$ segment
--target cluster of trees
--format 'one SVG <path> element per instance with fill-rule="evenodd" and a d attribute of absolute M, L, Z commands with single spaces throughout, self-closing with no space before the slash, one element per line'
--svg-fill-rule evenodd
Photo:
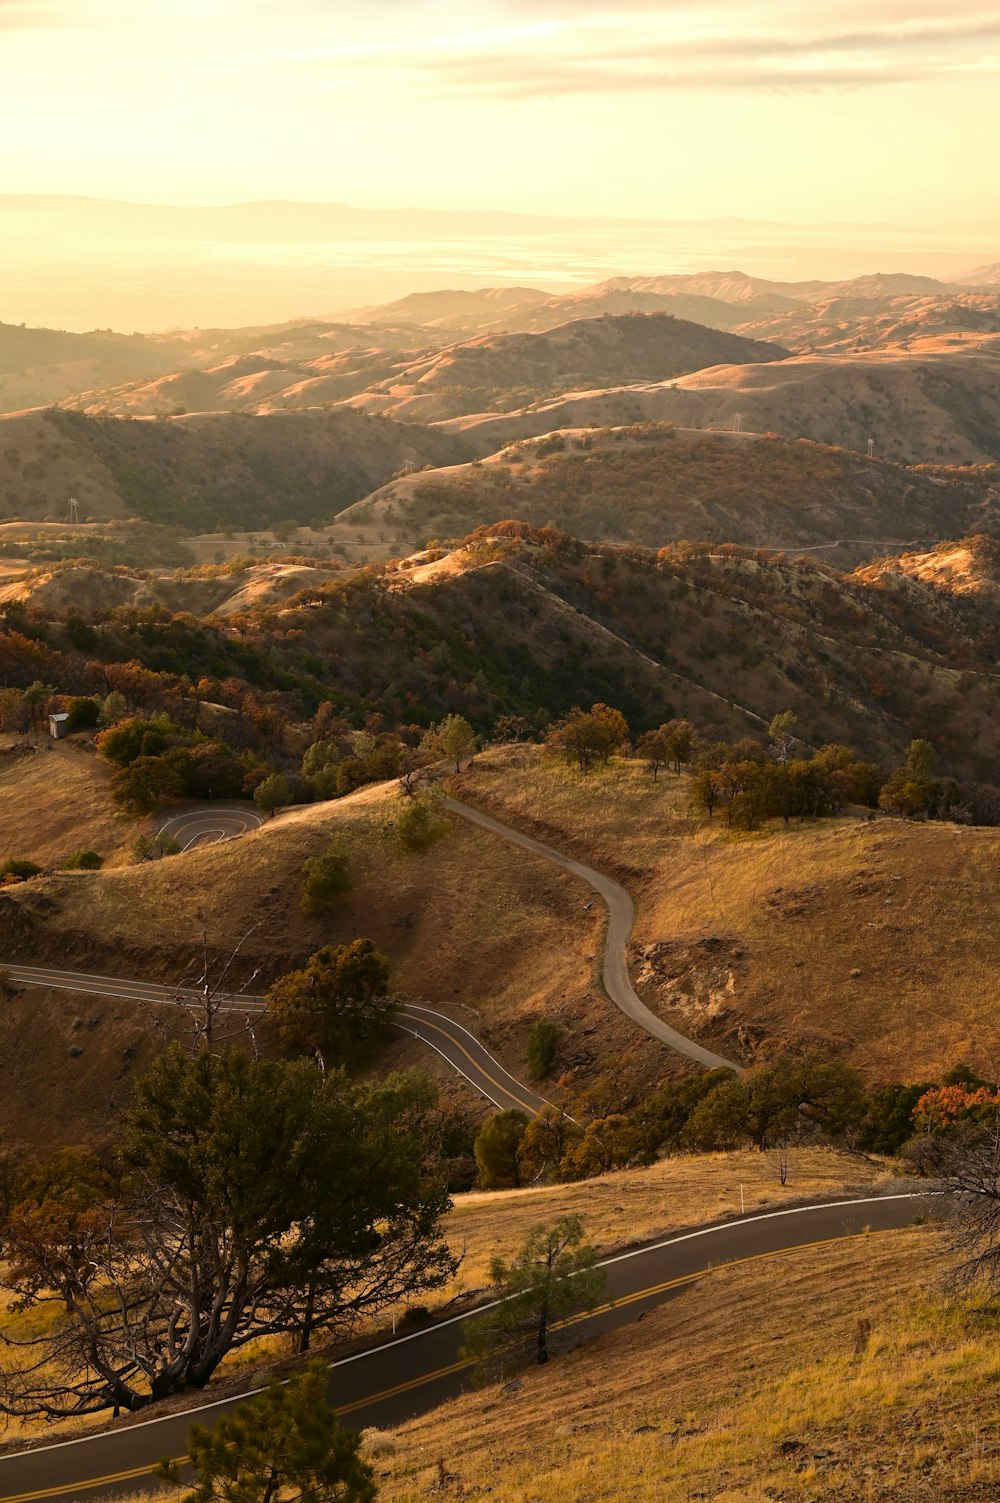
<path fill-rule="evenodd" d="M 718 809 L 732 828 L 756 828 L 766 817 L 813 818 L 837 812 L 850 802 L 876 808 L 886 775 L 877 765 L 858 759 L 848 748 L 832 744 L 805 756 L 796 736 L 797 717 L 787 712 L 775 717 L 764 740 L 748 736 L 735 743 L 708 740 L 687 720 L 677 718 L 643 733 L 632 744 L 630 728 L 620 711 L 595 703 L 588 712 L 576 708 L 549 730 L 545 749 L 586 773 L 596 764 L 607 764 L 614 753 L 636 756 L 647 765 L 655 782 L 664 767 L 679 775 L 683 766 L 691 767 L 690 801 L 693 809 L 712 818 Z"/>
<path fill-rule="evenodd" d="M 630 1093 L 625 1072 L 614 1070 L 586 1090 L 569 1094 L 564 1111 L 548 1106 L 534 1119 L 515 1109 L 497 1114 L 486 1121 L 473 1146 L 481 1184 L 487 1188 L 512 1188 L 544 1178 L 569 1181 L 648 1163 L 671 1153 L 725 1150 L 749 1146 L 761 1150 L 813 1141 L 836 1143 L 862 1153 L 901 1154 L 921 1168 L 927 1160 L 928 1142 L 997 1121 L 1000 1089 L 959 1065 L 938 1083 L 891 1083 L 868 1093 L 858 1070 L 818 1053 L 796 1059 L 782 1057 L 752 1067 L 741 1075 L 721 1068 L 671 1082 L 639 1100 Z"/>
<path fill-rule="evenodd" d="M 585 774 L 597 762 L 607 765 L 612 755 L 628 747 L 630 740 L 629 726 L 621 712 L 602 703 L 595 703 L 588 712 L 575 708 L 549 730 L 545 740 L 546 751 L 552 754 L 564 756 L 568 763 L 575 765 Z"/>
<path fill-rule="evenodd" d="M 969 823 L 1000 823 L 1000 791 L 984 784 L 960 786 L 954 779 L 934 776 L 936 752 L 927 740 L 913 740 L 901 765 L 888 771 L 878 763 L 858 757 L 849 747 L 830 742 L 815 751 L 798 739 L 798 718 L 790 711 L 775 716 L 763 737 L 746 736 L 735 742 L 708 739 L 685 719 L 672 719 L 633 738 L 622 712 L 599 702 L 586 711 L 576 707 L 551 727 L 545 738 L 545 749 L 586 773 L 618 754 L 642 759 L 656 782 L 661 770 L 690 768 L 689 802 L 693 811 L 710 819 L 718 813 L 732 829 L 756 829 L 765 819 L 813 819 L 837 814 L 850 804 L 911 818 L 946 818 Z M 524 727 L 509 718 L 501 728 L 506 739 L 520 739 Z"/>
<path fill-rule="evenodd" d="M 857 759 L 850 749 L 832 743 L 808 757 L 781 758 L 769 747 L 749 738 L 732 745 L 718 744 L 700 749 L 688 796 L 693 810 L 712 818 L 718 810 L 730 828 L 756 829 L 764 819 L 780 817 L 787 823 L 791 819 L 817 818 L 837 814 L 849 803 L 875 809 L 885 773 L 875 764 Z"/>
<path fill-rule="evenodd" d="M 266 769 L 254 765 L 248 757 L 240 757 L 224 742 L 198 731 L 190 732 L 159 715 L 151 718 L 128 716 L 97 735 L 97 746 L 102 756 L 116 767 L 111 786 L 116 801 L 128 811 L 141 816 L 164 804 L 183 798 L 232 798 L 242 796 L 266 777 Z"/>
<path fill-rule="evenodd" d="M 413 792 L 419 774 L 439 762 L 457 771 L 475 748 L 476 739 L 470 723 L 456 714 L 407 741 L 397 734 L 378 729 L 375 716 L 370 729 L 354 731 L 325 704 L 314 719 L 313 730 L 322 732 L 305 747 L 298 771 L 279 771 L 250 751 L 238 754 L 222 737 L 184 728 L 163 715 L 120 717 L 95 737 L 99 752 L 117 768 L 111 785 L 115 799 L 128 811 L 140 816 L 181 797 L 198 799 L 251 797 L 268 816 L 287 805 L 341 797 L 369 783 L 401 777 L 407 791 Z"/>

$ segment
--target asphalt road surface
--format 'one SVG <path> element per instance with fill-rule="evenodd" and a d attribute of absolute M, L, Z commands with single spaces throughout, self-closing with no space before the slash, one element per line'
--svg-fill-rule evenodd
<path fill-rule="evenodd" d="M 610 1000 L 635 1024 L 686 1057 L 708 1068 L 727 1067 L 742 1072 L 741 1065 L 708 1049 L 677 1031 L 653 1013 L 641 1000 L 633 989 L 628 972 L 627 944 L 634 922 L 635 913 L 632 899 L 623 887 L 611 878 L 584 865 L 563 853 L 469 805 L 448 797 L 444 802 L 450 811 L 556 864 L 581 879 L 600 895 L 608 910 L 609 917 L 602 974 L 603 983 Z"/>
<path fill-rule="evenodd" d="M 432 1048 L 481 1095 L 501 1109 L 518 1108 L 533 1116 L 546 1104 L 545 1099 L 512 1077 L 467 1028 L 446 1015 L 418 1004 L 403 1004 L 395 1025 Z M 13 982 L 23 985 L 49 987 L 67 991 L 169 1005 L 196 1006 L 202 997 L 196 989 L 34 966 L 10 965 L 3 967 Z M 264 1011 L 264 996 L 253 994 L 225 993 L 220 998 L 224 1011 L 240 1015 Z"/>
<path fill-rule="evenodd" d="M 572 1344 L 637 1321 L 645 1312 L 721 1267 L 779 1255 L 794 1256 L 797 1251 L 865 1233 L 902 1228 L 934 1209 L 934 1198 L 926 1193 L 862 1198 L 764 1213 L 697 1228 L 603 1260 L 607 1272 L 606 1303 L 591 1315 L 572 1319 L 565 1339 Z M 208 1424 L 238 1402 L 245 1394 L 193 1408 L 181 1415 L 163 1416 L 82 1439 L 0 1457 L 0 1503 L 66 1503 L 155 1489 L 150 1471 L 163 1456 L 184 1457 L 188 1427 L 195 1420 Z M 469 1386 L 470 1369 L 460 1356 L 463 1316 L 457 1316 L 332 1363 L 328 1395 L 343 1420 L 354 1428 L 389 1427 L 431 1409 Z"/>
<path fill-rule="evenodd" d="M 214 803 L 201 802 L 172 807 L 164 812 L 166 816 L 158 827 L 158 833 L 168 835 L 177 841 L 183 852 L 202 845 L 208 845 L 234 838 L 262 825 L 263 817 L 252 803 L 239 801 Z"/>

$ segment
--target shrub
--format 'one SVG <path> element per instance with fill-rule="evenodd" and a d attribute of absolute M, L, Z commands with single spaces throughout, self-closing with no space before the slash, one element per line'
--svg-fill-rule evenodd
<path fill-rule="evenodd" d="M 157 808 L 181 798 L 185 791 L 182 773 L 164 756 L 141 755 L 115 773 L 112 779 L 112 793 L 116 802 L 129 812 L 138 815 L 148 814 Z"/>
<path fill-rule="evenodd" d="M 12 885 L 29 879 L 41 873 L 42 867 L 30 860 L 22 858 L 11 858 L 0 867 L 0 885 Z"/>
<path fill-rule="evenodd" d="M 97 870 L 103 865 L 103 857 L 93 849 L 83 848 L 74 852 L 64 860 L 63 866 L 64 870 Z"/>
<path fill-rule="evenodd" d="M 485 1189 L 519 1188 L 521 1184 L 519 1150 L 529 1122 L 527 1114 L 519 1109 L 508 1109 L 491 1116 L 486 1122 L 475 1140 L 474 1151 L 481 1186 Z"/>
<path fill-rule="evenodd" d="M 410 798 L 405 796 L 395 822 L 396 835 L 403 849 L 412 852 L 425 849 L 447 834 L 450 825 L 443 812 L 445 796 L 438 787 L 431 787 Z"/>
<path fill-rule="evenodd" d="M 287 780 L 279 773 L 272 772 L 254 788 L 253 799 L 258 808 L 272 816 L 278 808 L 290 802 L 291 794 Z"/>
<path fill-rule="evenodd" d="M 304 864 L 304 874 L 301 897 L 301 907 L 306 914 L 315 915 L 330 909 L 338 898 L 350 890 L 352 886 L 346 852 L 341 842 L 333 841 L 322 855 L 308 859 Z"/>
<path fill-rule="evenodd" d="M 269 1015 L 276 1026 L 282 1045 L 308 1055 L 318 1050 L 342 1063 L 361 1061 L 384 1034 L 399 1005 L 389 994 L 390 959 L 377 950 L 372 939 L 360 938 L 347 945 L 327 946 L 314 953 L 303 969 L 290 972 L 278 980 L 269 993 Z"/>
<path fill-rule="evenodd" d="M 99 735 L 96 744 L 104 757 L 122 767 L 126 767 L 139 758 L 156 756 L 165 749 L 171 737 L 179 728 L 170 724 L 166 719 L 148 719 L 137 716 L 119 722 L 115 726 Z"/>
<path fill-rule="evenodd" d="M 68 731 L 73 732 L 80 730 L 92 728 L 97 725 L 100 715 L 100 706 L 97 700 L 89 697 L 75 697 L 70 700 L 67 706 L 68 718 Z"/>
<path fill-rule="evenodd" d="M 135 862 L 143 862 L 160 859 L 180 853 L 181 846 L 174 838 L 161 832 L 152 837 L 144 835 L 139 837 L 135 842 L 132 848 L 132 854 Z"/>
<path fill-rule="evenodd" d="M 560 1034 L 559 1026 L 551 1018 L 539 1017 L 531 1027 L 527 1044 L 527 1059 L 532 1078 L 541 1079 L 550 1073 L 555 1060 L 556 1050 Z"/>

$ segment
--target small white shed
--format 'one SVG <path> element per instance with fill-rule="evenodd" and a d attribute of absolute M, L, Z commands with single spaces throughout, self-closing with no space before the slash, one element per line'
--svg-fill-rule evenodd
<path fill-rule="evenodd" d="M 60 739 L 69 734 L 69 714 L 65 712 L 59 712 L 48 715 L 50 736 L 54 739 Z"/>

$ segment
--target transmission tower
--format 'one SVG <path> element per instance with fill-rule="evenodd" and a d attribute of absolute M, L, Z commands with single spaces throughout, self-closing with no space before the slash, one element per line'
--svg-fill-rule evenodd
<path fill-rule="evenodd" d="M 733 433 L 742 433 L 743 412 L 739 412 L 734 415 L 732 429 Z"/>
<path fill-rule="evenodd" d="M 867 454 L 869 458 L 874 457 L 875 447 L 875 442 L 873 437 L 869 437 L 867 444 Z"/>
<path fill-rule="evenodd" d="M 79 507 L 78 502 L 75 497 L 70 497 L 68 502 L 69 512 L 69 520 L 71 524 L 75 524 L 79 522 Z"/>

